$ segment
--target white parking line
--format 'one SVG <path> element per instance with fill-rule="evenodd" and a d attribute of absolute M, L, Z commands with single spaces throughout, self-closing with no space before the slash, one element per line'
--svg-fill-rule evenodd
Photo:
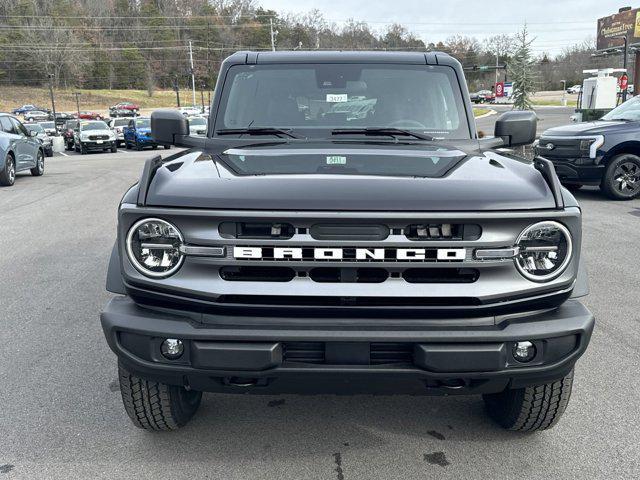
<path fill-rule="evenodd" d="M 69 156 L 69 155 L 63 152 L 55 152 L 58 153 L 64 156 Z"/>

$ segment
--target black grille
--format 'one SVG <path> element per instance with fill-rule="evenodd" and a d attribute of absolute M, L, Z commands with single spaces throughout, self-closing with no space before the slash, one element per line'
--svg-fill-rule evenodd
<path fill-rule="evenodd" d="M 469 224 L 429 223 L 421 223 L 408 225 L 404 230 L 406 238 L 413 241 L 436 240 L 464 240 L 471 241 L 479 239 L 481 234 L 481 228 L 479 225 Z"/>
<path fill-rule="evenodd" d="M 449 268 L 412 268 L 404 271 L 402 275 L 405 280 L 410 283 L 472 283 L 478 280 L 480 274 L 477 269 L 463 268 L 459 269 Z"/>
<path fill-rule="evenodd" d="M 265 305 L 282 306 L 298 306 L 331 307 L 337 306 L 352 307 L 426 307 L 477 306 L 481 304 L 480 299 L 473 297 L 352 297 L 308 296 L 264 295 L 221 295 L 217 301 L 221 304 Z"/>
<path fill-rule="evenodd" d="M 285 267 L 223 267 L 220 271 L 221 278 L 228 281 L 247 281 L 270 282 L 287 282 L 292 280 L 295 276 L 295 270 Z"/>
<path fill-rule="evenodd" d="M 413 344 L 409 343 L 397 343 L 386 342 L 382 343 L 370 343 L 370 364 L 373 365 L 391 364 L 404 363 L 412 363 L 413 357 Z"/>
<path fill-rule="evenodd" d="M 325 362 L 325 344 L 322 342 L 288 342 L 284 344 L 283 355 L 285 361 L 303 363 L 308 363 L 321 364 Z"/>
<path fill-rule="evenodd" d="M 365 355 L 358 361 L 348 361 L 344 364 L 364 364 L 377 365 L 410 364 L 413 362 L 413 352 L 414 344 L 410 343 L 388 342 L 369 343 L 369 354 L 367 359 L 366 350 L 364 351 Z M 284 361 L 291 362 L 313 364 L 341 364 L 341 362 L 335 362 L 328 361 L 325 352 L 328 345 L 324 342 L 287 342 L 283 344 L 283 357 Z M 348 350 L 353 347 L 347 344 L 341 345 L 339 342 L 331 344 L 335 347 Z M 358 344 L 367 349 L 366 344 Z M 359 346 L 355 349 L 360 350 Z"/>
<path fill-rule="evenodd" d="M 309 273 L 310 278 L 316 282 L 323 283 L 329 283 L 333 282 L 340 283 L 382 283 L 389 277 L 389 273 L 386 269 L 378 268 L 322 268 L 313 268 Z"/>
<path fill-rule="evenodd" d="M 295 231 L 294 226 L 288 223 L 272 222 L 224 222 L 219 225 L 219 232 L 222 237 L 227 238 L 250 239 L 289 239 L 294 235 Z"/>
<path fill-rule="evenodd" d="M 550 139 L 540 138 L 537 149 L 537 153 L 546 158 L 577 158 L 582 156 L 580 149 L 580 139 L 569 139 L 565 140 L 561 139 Z M 551 149 L 547 148 L 547 145 L 554 145 Z"/>
<path fill-rule="evenodd" d="M 89 140 L 106 140 L 110 137 L 107 135 L 89 135 Z"/>

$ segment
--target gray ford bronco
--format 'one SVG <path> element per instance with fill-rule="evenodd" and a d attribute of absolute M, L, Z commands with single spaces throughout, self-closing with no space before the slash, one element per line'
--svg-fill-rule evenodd
<path fill-rule="evenodd" d="M 108 344 L 118 357 L 120 386 L 126 412 L 137 427 L 164 431 L 185 425 L 198 409 L 203 392 L 271 394 L 482 394 L 488 414 L 506 429 L 532 431 L 553 427 L 565 410 L 571 393 L 574 365 L 587 347 L 594 324 L 593 315 L 576 299 L 589 293 L 581 255 L 581 209 L 572 195 L 560 185 L 551 162 L 539 157 L 530 162 L 513 154 L 509 148 L 533 142 L 537 123 L 532 112 L 506 112 L 496 122 L 495 137 L 479 139 L 461 65 L 447 54 L 416 52 L 237 52 L 223 62 L 215 91 L 206 137 L 189 136 L 188 120 L 178 111 L 159 110 L 151 118 L 153 138 L 160 144 L 189 147 L 175 155 L 148 159 L 138 183 L 127 191 L 118 208 L 118 232 L 108 269 L 107 290 L 116 294 L 100 316 Z"/>

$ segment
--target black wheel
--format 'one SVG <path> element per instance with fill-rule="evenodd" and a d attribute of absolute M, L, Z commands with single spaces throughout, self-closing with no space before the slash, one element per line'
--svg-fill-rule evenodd
<path fill-rule="evenodd" d="M 154 150 L 156 150 L 158 147 L 158 145 L 153 145 L 152 148 Z"/>
<path fill-rule="evenodd" d="M 12 154 L 8 154 L 6 158 L 4 168 L 0 172 L 0 185 L 5 186 L 12 186 L 15 182 L 16 170 L 15 159 Z"/>
<path fill-rule="evenodd" d="M 536 431 L 543 430 L 553 427 L 559 420 L 565 410 L 570 398 L 572 388 L 573 374 L 573 369 L 567 376 L 554 382 L 517 389 L 508 389 L 500 393 L 483 395 L 488 414 L 505 429 L 516 431 Z"/>
<path fill-rule="evenodd" d="M 125 148 L 128 150 L 132 149 L 131 148 L 131 146 L 128 140 L 125 140 Z"/>
<path fill-rule="evenodd" d="M 44 172 L 44 161 L 45 163 L 43 152 L 39 149 L 37 156 L 36 162 L 36 166 L 34 168 L 30 169 L 31 175 L 36 176 L 42 176 Z"/>
<path fill-rule="evenodd" d="M 81 143 L 80 146 L 80 151 L 81 155 L 87 154 L 87 150 L 85 146 Z"/>
<path fill-rule="evenodd" d="M 583 185 L 578 183 L 566 183 L 568 184 L 563 184 L 564 187 L 573 192 L 581 189 Z"/>
<path fill-rule="evenodd" d="M 164 149 L 167 150 L 171 148 L 171 146 L 169 145 L 164 145 Z"/>
<path fill-rule="evenodd" d="M 114 144 L 111 148 L 111 152 L 113 153 L 117 153 L 117 145 Z"/>
<path fill-rule="evenodd" d="M 139 143 L 137 139 L 135 141 L 135 148 L 137 151 L 141 151 L 143 148 L 141 144 Z"/>
<path fill-rule="evenodd" d="M 169 385 L 157 382 L 148 381 L 131 374 L 121 365 L 119 365 L 119 383 L 125 409 L 133 424 L 140 428 L 153 431 L 174 430 L 185 425 L 190 420 L 201 404 L 202 392 L 192 391 L 180 386 Z"/>
<path fill-rule="evenodd" d="M 622 154 L 616 156 L 609 162 L 602 180 L 601 187 L 605 194 L 611 198 L 617 200 L 629 200 L 640 196 L 640 157 L 630 154 Z"/>

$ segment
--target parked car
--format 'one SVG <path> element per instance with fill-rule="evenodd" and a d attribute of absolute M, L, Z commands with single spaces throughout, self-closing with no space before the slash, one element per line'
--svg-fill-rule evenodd
<path fill-rule="evenodd" d="M 66 150 L 74 150 L 74 132 L 78 126 L 79 120 L 74 119 L 72 120 L 67 120 L 63 126 L 62 130 L 62 134 L 64 141 Z"/>
<path fill-rule="evenodd" d="M 37 121 L 46 121 L 50 119 L 50 114 L 44 111 L 34 110 L 30 111 L 29 111 L 24 114 L 24 119 L 26 122 Z"/>
<path fill-rule="evenodd" d="M 42 110 L 34 105 L 29 104 L 27 105 L 23 105 L 20 107 L 13 109 L 12 112 L 15 115 L 23 115 L 28 112 L 32 110 Z"/>
<path fill-rule="evenodd" d="M 188 117 L 189 125 L 189 135 L 205 136 L 207 132 L 207 118 L 200 116 L 192 116 Z"/>
<path fill-rule="evenodd" d="M 31 135 L 39 139 L 42 144 L 44 153 L 46 157 L 53 157 L 53 152 L 52 139 L 46 132 L 42 126 L 38 123 L 25 123 L 24 126 L 29 131 Z"/>
<path fill-rule="evenodd" d="M 44 121 L 42 122 L 38 122 L 42 127 L 47 135 L 51 136 L 55 136 L 58 134 L 58 130 L 56 128 L 55 122 L 53 121 Z"/>
<path fill-rule="evenodd" d="M 146 147 L 151 147 L 155 150 L 158 146 L 158 143 L 151 137 L 150 118 L 146 117 L 138 117 L 134 119 L 130 119 L 128 125 L 123 128 L 123 133 L 125 145 L 127 149 L 135 148 L 137 150 L 141 150 Z M 165 150 L 170 146 L 164 146 Z"/>
<path fill-rule="evenodd" d="M 119 117 L 125 117 L 136 116 L 141 108 L 138 105 L 131 102 L 121 102 L 108 108 L 110 117 L 114 118 Z"/>
<path fill-rule="evenodd" d="M 20 121 L 14 116 L 7 114 L 0 114 L 0 185 L 5 186 L 10 186 L 15 183 L 16 173 L 30 169 L 31 174 L 35 176 L 41 176 L 44 172 L 44 159 L 45 155 L 43 146 L 41 141 L 37 138 L 35 133 L 30 133 Z"/>
<path fill-rule="evenodd" d="M 78 119 L 87 120 L 102 120 L 102 115 L 98 113 L 90 111 L 81 111 L 77 116 Z"/>
<path fill-rule="evenodd" d="M 66 121 L 75 119 L 76 117 L 72 114 L 61 112 L 56 112 L 55 117 L 55 124 L 58 129 L 62 129 Z"/>
<path fill-rule="evenodd" d="M 199 108 L 195 107 L 180 107 L 178 110 L 186 117 L 200 115 L 203 111 Z"/>
<path fill-rule="evenodd" d="M 108 124 L 116 136 L 117 141 L 119 146 L 125 144 L 123 129 L 129 124 L 130 118 L 126 117 L 121 117 L 117 118 L 109 119 Z"/>
<path fill-rule="evenodd" d="M 189 122 L 175 109 L 152 112 L 153 137 L 162 144 L 187 147 L 176 155 L 147 159 L 140 181 L 127 190 L 118 209 L 117 237 L 108 266 L 106 289 L 115 294 L 100 316 L 106 340 L 118 358 L 119 384 L 125 410 L 135 426 L 150 430 L 174 430 L 186 424 L 199 407 L 203 392 L 238 394 L 331 393 L 383 393 L 425 395 L 482 394 L 487 413 L 504 429 L 529 432 L 551 428 L 558 422 L 569 402 L 576 361 L 587 349 L 594 326 L 594 316 L 578 299 L 589 292 L 581 251 L 582 211 L 572 194 L 562 188 L 548 159 L 530 161 L 503 150 L 526 145 L 535 140 L 537 121 L 534 112 L 508 111 L 496 119 L 494 137 L 478 138 L 461 63 L 440 52 L 274 52 L 236 53 L 222 62 L 207 141 L 187 135 Z M 376 99 L 376 112 L 354 126 L 346 115 L 323 119 L 331 104 Z M 312 104 L 306 113 L 299 106 Z"/>
<path fill-rule="evenodd" d="M 481 90 L 470 94 L 470 97 L 473 103 L 493 103 L 495 100 L 495 93 L 490 90 Z"/>
<path fill-rule="evenodd" d="M 577 94 L 581 92 L 582 90 L 582 85 L 576 85 L 569 87 L 566 91 L 567 93 L 572 94 Z"/>
<path fill-rule="evenodd" d="M 117 141 L 114 134 L 104 121 L 98 120 L 93 121 L 79 121 L 74 131 L 74 150 L 84 155 L 90 151 L 100 151 L 104 152 L 109 150 L 114 153 L 117 152 Z"/>
<path fill-rule="evenodd" d="M 535 148 L 536 153 L 552 161 L 558 176 L 563 184 L 570 189 L 578 189 L 585 185 L 599 186 L 608 197 L 617 200 L 628 200 L 640 197 L 640 97 L 633 97 L 603 116 L 600 120 L 577 123 L 551 128 L 543 132 Z"/>

